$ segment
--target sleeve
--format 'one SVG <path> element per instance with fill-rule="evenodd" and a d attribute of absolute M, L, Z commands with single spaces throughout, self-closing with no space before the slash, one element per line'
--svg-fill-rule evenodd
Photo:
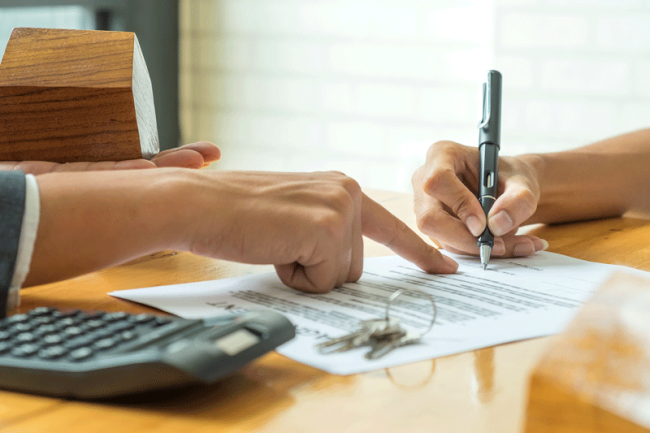
<path fill-rule="evenodd" d="M 0 172 L 0 317 L 5 317 L 7 310 L 18 305 L 19 301 L 19 290 L 29 270 L 40 215 L 40 202 L 37 183 L 32 175 L 11 171 L 13 172 Z"/>

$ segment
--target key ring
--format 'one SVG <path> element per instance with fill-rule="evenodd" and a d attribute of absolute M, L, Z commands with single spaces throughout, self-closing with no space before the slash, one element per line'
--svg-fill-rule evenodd
<path fill-rule="evenodd" d="M 389 314 L 390 308 L 394 301 L 400 296 L 408 292 L 404 290 L 400 289 L 391 294 L 387 301 L 385 312 L 385 320 L 388 321 L 390 316 Z M 427 297 L 431 303 L 433 308 L 433 313 L 432 318 L 428 326 L 420 335 L 422 336 L 429 332 L 432 328 L 436 319 L 437 315 L 437 307 L 433 297 L 424 293 L 420 292 Z"/>

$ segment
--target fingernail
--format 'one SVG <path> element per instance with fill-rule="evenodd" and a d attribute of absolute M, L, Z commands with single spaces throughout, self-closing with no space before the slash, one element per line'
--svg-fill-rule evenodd
<path fill-rule="evenodd" d="M 466 220 L 466 224 L 473 236 L 478 236 L 483 232 L 485 228 L 484 224 L 482 224 L 479 218 L 475 216 L 469 216 Z"/>
<path fill-rule="evenodd" d="M 492 252 L 493 255 L 504 255 L 506 251 L 505 245 L 502 239 L 500 238 L 496 238 L 494 242 L 494 244 Z"/>
<path fill-rule="evenodd" d="M 549 243 L 545 240 L 534 236 L 530 236 L 529 239 L 531 239 L 533 243 L 536 252 L 537 251 L 542 251 L 546 250 L 549 246 Z"/>
<path fill-rule="evenodd" d="M 489 226 L 495 236 L 501 236 L 509 232 L 513 227 L 513 222 L 509 215 L 505 211 L 501 211 L 494 216 L 490 218 L 489 222 Z"/>
<path fill-rule="evenodd" d="M 535 251 L 535 250 L 534 246 L 530 243 L 527 242 L 525 243 L 516 244 L 513 248 L 513 255 L 515 256 L 519 256 L 519 257 L 532 255 Z"/>
<path fill-rule="evenodd" d="M 458 268 L 458 263 L 456 262 L 451 258 L 443 254 L 443 259 L 449 267 L 450 268 L 454 270 L 454 273 Z"/>

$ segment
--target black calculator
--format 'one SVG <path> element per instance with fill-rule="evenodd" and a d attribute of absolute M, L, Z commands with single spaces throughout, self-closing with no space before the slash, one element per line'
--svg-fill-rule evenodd
<path fill-rule="evenodd" d="M 132 314 L 117 312 L 66 310 L 42 307 L 0 320 L 0 389 L 70 398 L 87 399 L 106 398 L 184 385 L 213 383 L 294 337 L 295 330 L 291 322 L 279 313 L 262 311 L 197 320 L 149 314 Z"/>

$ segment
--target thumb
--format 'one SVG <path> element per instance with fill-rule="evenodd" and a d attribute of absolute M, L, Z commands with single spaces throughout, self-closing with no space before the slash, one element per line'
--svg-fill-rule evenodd
<path fill-rule="evenodd" d="M 452 170 L 441 170 L 428 178 L 424 185 L 424 192 L 430 196 L 438 200 L 452 211 L 465 225 L 474 236 L 478 236 L 484 231 L 486 222 L 483 210 L 475 194 L 471 192 Z"/>
<path fill-rule="evenodd" d="M 488 216 L 488 227 L 495 236 L 502 236 L 519 227 L 535 213 L 539 197 L 534 193 L 526 185 L 521 183 L 515 178 L 510 178 L 506 180 L 504 191 L 501 196 L 497 199 Z"/>

